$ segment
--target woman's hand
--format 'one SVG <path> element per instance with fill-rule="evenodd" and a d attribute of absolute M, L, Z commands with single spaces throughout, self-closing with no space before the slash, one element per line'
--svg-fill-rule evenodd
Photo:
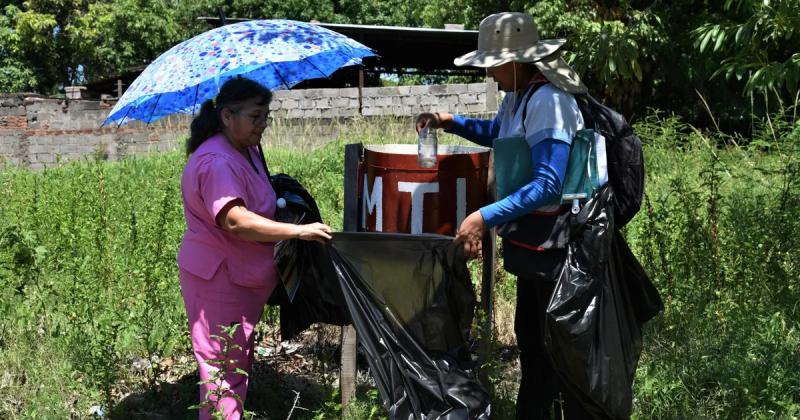
<path fill-rule="evenodd" d="M 459 244 L 463 244 L 465 255 L 468 259 L 478 258 L 482 256 L 482 244 L 485 228 L 485 224 L 480 211 L 475 211 L 465 218 L 458 230 L 453 243 Z"/>
<path fill-rule="evenodd" d="M 242 239 L 263 242 L 277 242 L 282 240 L 295 238 L 303 240 L 314 241 L 325 243 L 331 239 L 331 227 L 321 223 L 315 223 L 304 225 L 277 222 L 259 215 L 248 210 L 241 199 L 236 199 L 227 204 L 219 213 L 217 217 L 217 223 L 221 228 Z"/>
<path fill-rule="evenodd" d="M 296 238 L 309 241 L 315 241 L 324 244 L 332 238 L 331 233 L 332 231 L 330 227 L 322 223 L 311 223 L 313 224 L 298 225 L 298 232 Z"/>
<path fill-rule="evenodd" d="M 418 132 L 424 128 L 432 128 L 436 129 L 441 128 L 448 129 L 452 124 L 453 118 L 451 114 L 447 113 L 420 113 L 416 120 L 416 131 Z"/>

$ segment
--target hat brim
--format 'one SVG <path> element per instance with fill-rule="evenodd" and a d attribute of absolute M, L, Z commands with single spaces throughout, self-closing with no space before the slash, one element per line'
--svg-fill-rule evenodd
<path fill-rule="evenodd" d="M 457 66 L 470 66 L 486 68 L 501 65 L 511 61 L 524 62 L 534 62 L 551 55 L 558 51 L 559 48 L 565 44 L 566 39 L 550 39 L 540 41 L 528 48 L 519 50 L 510 50 L 486 51 L 476 50 L 456 58 L 453 63 Z"/>
<path fill-rule="evenodd" d="M 586 94 L 588 90 L 581 80 L 576 71 L 562 58 L 560 54 L 555 54 L 532 63 L 539 69 L 539 71 L 556 87 L 571 94 Z"/>

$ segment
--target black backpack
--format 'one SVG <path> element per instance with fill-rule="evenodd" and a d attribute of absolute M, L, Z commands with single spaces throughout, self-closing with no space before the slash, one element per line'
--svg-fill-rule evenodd
<path fill-rule="evenodd" d="M 575 95 L 579 108 L 585 121 L 585 126 L 599 131 L 605 138 L 609 177 L 609 182 L 614 193 L 615 224 L 619 229 L 629 222 L 640 209 L 644 193 L 644 166 L 642 142 L 622 115 L 602 104 L 590 95 Z"/>

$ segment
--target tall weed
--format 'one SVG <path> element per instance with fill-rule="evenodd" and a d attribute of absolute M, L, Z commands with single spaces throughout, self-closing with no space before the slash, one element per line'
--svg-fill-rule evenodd
<path fill-rule="evenodd" d="M 758 138 L 745 142 L 697 131 L 672 116 L 654 113 L 636 127 L 645 142 L 648 193 L 642 210 L 624 232 L 664 297 L 666 310 L 647 326 L 645 348 L 636 381 L 636 418 L 790 418 L 800 416 L 800 260 L 798 241 L 800 226 L 800 127 L 789 113 L 764 124 Z M 0 418 L 86 416 L 92 406 L 103 405 L 109 413 L 126 393 L 145 390 L 159 392 L 165 366 L 160 362 L 176 354 L 187 354 L 190 348 L 175 261 L 184 227 L 179 181 L 185 158 L 179 151 L 145 158 L 133 158 L 114 163 L 87 160 L 36 173 L 10 168 L 0 172 Z M 343 144 L 360 141 L 366 144 L 414 141 L 413 129 L 406 121 L 360 120 L 337 127 L 338 134 L 320 149 L 266 147 L 271 173 L 285 172 L 297 178 L 316 197 L 326 223 L 341 229 Z M 497 413 L 512 413 L 513 393 L 499 366 L 495 372 Z M 505 308 L 513 307 L 514 279 L 501 272 L 496 297 Z M 277 324 L 277 311 L 271 308 L 263 320 Z M 502 325 L 500 339 L 510 341 L 509 325 Z M 461 142 L 449 135 L 442 135 L 443 142 Z M 368 405 L 365 418 L 377 414 Z"/>
<path fill-rule="evenodd" d="M 800 257 L 797 246 L 800 189 L 797 182 L 797 136 L 785 121 L 777 144 L 770 138 L 773 152 L 766 153 L 756 140 L 747 147 L 720 147 L 714 136 L 694 131 L 672 119 L 653 119 L 637 126 L 648 145 L 646 154 L 648 173 L 647 195 L 643 210 L 625 232 L 665 299 L 665 312 L 648 327 L 647 343 L 637 378 L 636 409 L 640 418 L 791 418 L 800 412 L 800 381 L 794 372 L 800 371 L 800 314 L 797 303 L 800 299 Z"/>

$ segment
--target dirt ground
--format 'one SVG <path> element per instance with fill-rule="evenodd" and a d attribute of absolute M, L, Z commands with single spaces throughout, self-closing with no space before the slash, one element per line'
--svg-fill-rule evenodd
<path fill-rule="evenodd" d="M 281 342 L 278 328 L 261 323 L 258 329 L 255 366 L 250 376 L 249 392 L 245 407 L 259 419 L 312 418 L 315 411 L 323 414 L 335 409 L 338 401 L 341 327 L 320 324 L 311 327 L 294 340 Z M 186 409 L 199 401 L 197 384 L 196 363 L 189 353 L 151 363 L 150 367 L 156 366 L 162 371 L 157 389 L 138 393 L 130 389 L 143 387 L 121 383 L 117 390 L 120 404 L 109 414 L 109 418 L 140 419 L 196 419 L 196 411 Z M 495 308 L 495 340 L 486 370 L 496 399 L 504 401 L 515 398 L 519 373 L 518 352 L 513 339 L 513 304 L 499 302 Z M 358 395 L 362 396 L 375 387 L 364 355 L 359 353 L 357 388 Z M 137 360 L 132 363 L 132 370 L 143 371 L 141 364 L 148 361 Z M 140 375 L 143 383 L 146 374 Z"/>

